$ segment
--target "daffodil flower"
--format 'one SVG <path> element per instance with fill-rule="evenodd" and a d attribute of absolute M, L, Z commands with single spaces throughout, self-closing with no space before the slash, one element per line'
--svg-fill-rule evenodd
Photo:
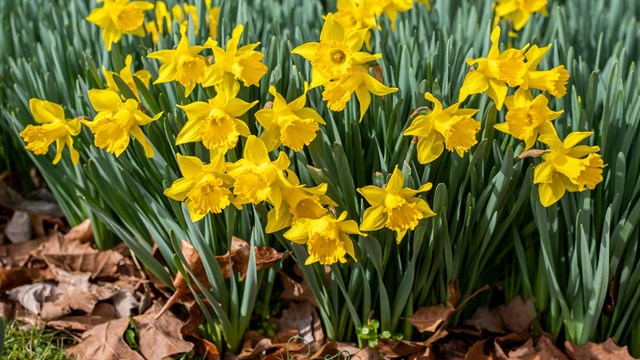
<path fill-rule="evenodd" d="M 421 220 L 436 215 L 429 206 L 426 201 L 420 198 L 416 197 L 416 194 L 430 190 L 432 186 L 431 182 L 423 185 L 417 190 L 404 187 L 404 177 L 401 171 L 396 167 L 388 183 L 385 188 L 373 186 L 367 186 L 357 190 L 367 201 L 371 206 L 364 211 L 363 220 L 360 226 L 360 231 L 375 231 L 385 227 L 396 232 L 396 240 L 399 245 L 408 230 L 414 230 Z"/>
<path fill-rule="evenodd" d="M 466 61 L 469 66 L 476 64 L 478 65 L 477 69 L 468 72 L 463 82 L 459 95 L 459 102 L 463 102 L 469 95 L 484 92 L 493 100 L 498 110 L 502 108 L 509 86 L 514 87 L 522 84 L 528 68 L 524 61 L 523 51 L 516 49 L 509 49 L 503 52 L 499 51 L 500 27 L 495 27 L 491 34 L 492 45 L 487 58 L 469 59 Z"/>
<path fill-rule="evenodd" d="M 152 118 L 142 112 L 139 108 L 139 103 L 131 98 L 123 102 L 118 94 L 110 90 L 103 90 L 93 89 L 88 92 L 89 99 L 94 109 L 98 112 L 93 121 L 83 120 L 83 123 L 88 126 L 94 135 L 94 142 L 97 147 L 104 148 L 109 152 L 113 153 L 116 157 L 121 155 L 125 151 L 129 144 L 131 135 L 143 146 L 146 157 L 153 157 L 154 153 L 153 148 L 146 138 L 140 127 L 148 124 L 153 121 L 157 120 L 162 114 L 162 112 L 156 115 Z"/>
<path fill-rule="evenodd" d="M 330 265 L 338 262 L 345 263 L 347 254 L 355 259 L 355 255 L 353 243 L 349 236 L 351 234 L 355 235 L 366 236 L 365 234 L 361 233 L 356 222 L 352 220 L 346 220 L 347 213 L 343 212 L 337 219 L 330 213 L 318 219 L 301 219 L 295 222 L 289 230 L 284 235 L 285 238 L 297 244 L 307 244 L 309 255 L 305 263 L 307 265 L 317 262 L 323 265 Z"/>
<path fill-rule="evenodd" d="M 105 78 L 107 90 L 108 89 L 118 93 L 120 92 L 118 87 L 114 80 L 114 75 L 118 75 L 128 86 L 136 97 L 140 100 L 140 96 L 133 77 L 138 78 L 147 87 L 151 78 L 151 74 L 146 70 L 140 70 L 133 73 L 131 72 L 132 59 L 132 55 L 127 55 L 125 59 L 125 65 L 118 73 L 106 70 L 104 66 L 102 68 Z"/>
<path fill-rule="evenodd" d="M 507 133 L 520 140 L 525 141 L 525 151 L 533 147 L 539 135 L 552 131 L 553 126 L 551 122 L 562 114 L 564 111 L 553 111 L 549 109 L 547 97 L 540 93 L 535 99 L 532 99 L 531 91 L 520 88 L 511 96 L 509 96 L 504 100 L 508 110 L 505 118 L 505 122 L 494 126 L 497 130 Z"/>
<path fill-rule="evenodd" d="M 511 20 L 514 28 L 517 31 L 521 30 L 526 24 L 533 13 L 539 12 L 546 16 L 548 15 L 546 10 L 547 0 L 497 0 L 495 7 L 495 17 L 496 15 L 495 23 L 503 19 L 507 19 Z"/>
<path fill-rule="evenodd" d="M 274 206 L 269 212 L 267 217 L 268 219 L 265 231 L 271 233 L 284 229 L 300 219 L 317 219 L 325 215 L 328 210 L 324 205 L 337 206 L 326 194 L 328 184 L 324 183 L 312 188 L 308 188 L 301 184 L 295 173 L 287 168 L 287 177 L 282 176 L 280 183 L 281 188 L 282 200 L 278 206 Z"/>
<path fill-rule="evenodd" d="M 405 130 L 404 135 L 415 136 L 419 137 L 417 145 L 417 156 L 420 163 L 426 164 L 431 162 L 438 158 L 445 148 L 450 151 L 456 151 L 461 158 L 464 153 L 477 143 L 476 135 L 480 128 L 480 123 L 472 118 L 479 111 L 475 109 L 459 109 L 459 102 L 445 109 L 444 110 L 440 101 L 435 98 L 432 94 L 427 92 L 424 97 L 429 101 L 433 102 L 435 106 L 431 112 L 425 115 L 420 115 L 415 118 L 409 127 Z"/>
<path fill-rule="evenodd" d="M 235 201 L 234 197 L 230 190 L 233 181 L 229 176 L 224 174 L 225 168 L 224 158 L 221 154 L 217 153 L 213 156 L 210 164 L 203 164 L 199 158 L 191 156 L 185 156 L 177 154 L 178 164 L 183 177 L 175 180 L 171 186 L 164 191 L 165 195 L 174 200 L 184 202 L 189 212 L 191 220 L 195 222 L 200 220 L 209 213 L 217 214 Z"/>
<path fill-rule="evenodd" d="M 205 58 L 199 54 L 204 47 L 202 46 L 190 46 L 188 40 L 186 33 L 182 30 L 182 37 L 176 49 L 168 50 L 160 50 L 149 54 L 147 57 L 159 60 L 163 63 L 159 70 L 158 78 L 155 80 L 154 84 L 164 83 L 176 80 L 185 87 L 185 98 L 192 92 L 196 85 L 202 83 L 205 78 L 205 71 L 207 67 L 207 63 Z"/>
<path fill-rule="evenodd" d="M 310 42 L 299 46 L 292 50 L 292 54 L 300 55 L 312 63 L 312 80 L 310 89 L 327 83 L 332 80 L 338 80 L 351 75 L 353 67 L 362 65 L 381 58 L 381 54 L 371 54 L 359 51 L 362 47 L 368 30 L 364 29 L 348 32 L 335 20 L 333 14 L 328 14 L 325 20 L 320 36 L 320 42 Z"/>
<path fill-rule="evenodd" d="M 323 93 L 323 100 L 327 101 L 329 109 L 333 111 L 343 111 L 347 102 L 351 99 L 354 92 L 359 102 L 360 112 L 359 121 L 363 121 L 362 120 L 371 103 L 371 93 L 378 96 L 383 96 L 391 93 L 398 92 L 397 88 L 388 87 L 383 84 L 370 75 L 367 67 L 361 66 L 357 66 L 352 68 L 350 73 L 337 81 L 332 81 L 325 84 L 325 89 Z"/>
<path fill-rule="evenodd" d="M 562 142 L 554 130 L 539 137 L 539 140 L 549 146 L 550 151 L 542 156 L 543 162 L 536 166 L 534 172 L 534 184 L 540 184 L 538 189 L 540 200 L 543 206 L 548 207 L 557 202 L 567 192 L 581 192 L 587 188 L 592 190 L 603 180 L 602 173 L 604 165 L 602 158 L 597 152 L 601 149 L 597 146 L 577 145 L 583 140 L 592 135 L 594 132 L 572 132 Z"/>
<path fill-rule="evenodd" d="M 237 118 L 245 113 L 252 107 L 256 105 L 258 101 L 248 103 L 236 97 L 240 86 L 236 83 L 216 85 L 217 95 L 207 102 L 195 102 L 190 104 L 179 106 L 187 114 L 188 120 L 178 135 L 176 141 L 176 145 L 202 141 L 205 147 L 211 150 L 218 149 L 224 152 L 236 146 L 239 136 L 249 137 L 250 131 L 245 122 Z"/>
<path fill-rule="evenodd" d="M 566 86 L 570 75 L 563 65 L 558 66 L 550 70 L 541 71 L 536 69 L 543 57 L 550 50 L 551 44 L 541 49 L 534 44 L 525 54 L 528 67 L 527 71 L 524 77 L 524 81 L 520 87 L 522 89 L 536 89 L 549 92 L 553 96 L 559 98 L 563 97 L 567 93 Z"/>
<path fill-rule="evenodd" d="M 209 39 L 205 45 L 213 50 L 215 62 L 206 68 L 205 79 L 202 85 L 206 87 L 217 85 L 224 81 L 227 82 L 242 81 L 245 86 L 257 85 L 262 77 L 267 73 L 267 67 L 261 61 L 264 55 L 261 52 L 253 50 L 261 43 L 258 42 L 237 48 L 244 28 L 240 23 L 233 30 L 231 39 L 229 39 L 226 45 L 226 49 L 220 48 L 214 40 Z"/>
<path fill-rule="evenodd" d="M 268 90 L 274 97 L 273 106 L 269 109 L 263 109 L 256 112 L 255 116 L 258 121 L 265 130 L 260 137 L 265 143 L 269 151 L 274 150 L 281 144 L 298 152 L 302 150 L 304 146 L 309 145 L 316 137 L 316 133 L 319 129 L 319 124 L 325 125 L 325 122 L 319 114 L 313 109 L 305 106 L 308 87 L 305 82 L 305 91 L 300 97 L 289 103 L 278 93 L 272 85 Z"/>
<path fill-rule="evenodd" d="M 268 201 L 275 206 L 279 206 L 282 200 L 282 196 L 279 183 L 282 171 L 288 168 L 290 164 L 290 160 L 284 152 L 280 152 L 278 157 L 275 161 L 271 161 L 265 144 L 258 138 L 252 135 L 247 140 L 244 150 L 244 157 L 236 162 L 227 164 L 228 174 L 235 179 L 234 186 L 234 192 L 241 204 L 250 203 L 257 204 L 263 201 Z"/>
<path fill-rule="evenodd" d="M 117 43 L 121 38 L 123 34 L 131 34 L 142 37 L 146 34 L 143 27 L 144 17 L 144 12 L 148 10 L 153 9 L 154 5 L 145 1 L 113 0 L 104 0 L 103 6 L 92 11 L 87 18 L 88 21 L 102 28 L 102 34 L 105 45 L 108 51 L 111 51 L 113 43 Z"/>
<path fill-rule="evenodd" d="M 79 158 L 79 153 L 73 147 L 73 136 L 80 134 L 81 126 L 80 120 L 76 119 L 66 119 L 63 108 L 59 105 L 48 101 L 32 98 L 29 102 L 30 109 L 35 121 L 43 125 L 27 125 L 20 135 L 27 144 L 24 148 L 39 156 L 48 153 L 50 145 L 55 142 L 56 146 L 56 153 L 52 163 L 55 165 L 61 160 L 64 147 L 68 146 L 71 158 L 74 165 L 78 164 Z"/>

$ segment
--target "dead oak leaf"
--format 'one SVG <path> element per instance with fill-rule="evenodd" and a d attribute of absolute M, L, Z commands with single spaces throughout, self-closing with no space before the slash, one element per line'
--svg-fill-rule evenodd
<path fill-rule="evenodd" d="M 103 277 L 111 277 L 117 274 L 118 268 L 118 263 L 124 258 L 121 254 L 113 250 L 99 251 L 93 248 L 87 243 L 82 243 L 78 241 L 69 240 L 61 234 L 55 234 L 37 250 L 34 252 L 34 256 L 40 257 L 51 267 L 57 267 L 69 272 L 83 272 L 90 273 L 92 279 Z"/>
<path fill-rule="evenodd" d="M 408 321 L 417 328 L 419 332 L 436 332 L 440 325 L 446 322 L 452 316 L 455 311 L 455 309 L 446 306 L 442 304 L 438 305 L 419 308 L 413 315 L 407 318 Z"/>
<path fill-rule="evenodd" d="M 173 355 L 189 352 L 195 346 L 191 343 L 183 340 L 180 330 L 184 323 L 170 313 L 163 314 L 158 318 L 154 317 L 161 307 L 155 303 L 144 315 L 136 316 L 133 319 L 139 331 L 139 339 L 140 351 L 146 359 L 163 359 Z"/>
<path fill-rule="evenodd" d="M 82 334 L 82 340 L 79 344 L 68 349 L 67 354 L 79 360 L 91 360 L 95 359 L 108 360 L 145 360 L 140 354 L 130 348 L 124 340 L 123 335 L 129 325 L 129 319 L 124 318 L 122 319 L 114 320 L 98 325 Z"/>
<path fill-rule="evenodd" d="M 569 342 L 565 342 L 565 349 L 570 359 L 575 360 L 633 360 L 634 358 L 628 352 L 627 346 L 621 347 L 615 343 L 613 339 L 609 338 L 606 342 L 598 344 L 590 342 L 583 345 L 575 345 Z"/>

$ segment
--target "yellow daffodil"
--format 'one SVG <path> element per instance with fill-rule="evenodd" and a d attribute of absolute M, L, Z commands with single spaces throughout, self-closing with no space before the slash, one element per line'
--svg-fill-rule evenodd
<path fill-rule="evenodd" d="M 310 219 L 317 219 L 325 215 L 328 210 L 323 205 L 338 206 L 329 197 L 325 195 L 328 185 L 324 183 L 316 187 L 308 188 L 301 184 L 295 173 L 287 168 L 288 177 L 280 182 L 282 198 L 280 205 L 272 208 L 268 214 L 268 221 L 265 230 L 268 233 L 272 233 L 288 227 L 291 223 L 303 218 Z"/>
<path fill-rule="evenodd" d="M 469 95 L 484 92 L 494 101 L 498 110 L 502 108 L 505 97 L 507 96 L 508 86 L 514 87 L 522 84 L 527 70 L 527 66 L 524 61 L 523 51 L 516 49 L 509 49 L 503 52 L 499 51 L 500 27 L 495 27 L 491 34 L 492 46 L 487 58 L 469 59 L 466 61 L 468 65 L 478 64 L 477 69 L 469 72 L 465 78 L 459 94 L 459 102 L 463 102 Z"/>
<path fill-rule="evenodd" d="M 477 143 L 476 135 L 480 128 L 480 123 L 472 118 L 479 111 L 475 109 L 459 109 L 459 102 L 445 109 L 444 110 L 441 103 L 432 94 L 427 92 L 424 97 L 429 101 L 433 102 L 435 106 L 431 112 L 425 115 L 418 115 L 404 133 L 403 135 L 418 136 L 417 151 L 418 162 L 425 164 L 430 163 L 439 157 L 445 148 L 450 151 L 456 151 L 461 158 L 464 153 Z"/>
<path fill-rule="evenodd" d="M 190 94 L 197 84 L 199 84 L 205 79 L 205 71 L 207 67 L 207 62 L 205 58 L 199 54 L 204 46 L 190 46 L 185 32 L 183 30 L 181 39 L 176 49 L 166 50 L 160 50 L 147 55 L 148 58 L 156 59 L 162 62 L 158 77 L 153 84 L 169 82 L 176 80 L 185 87 L 185 98 Z"/>
<path fill-rule="evenodd" d="M 279 182 L 281 177 L 282 171 L 288 168 L 290 164 L 290 160 L 284 152 L 280 152 L 278 158 L 274 161 L 270 160 L 266 146 L 260 139 L 255 136 L 250 136 L 247 140 L 244 150 L 244 157 L 236 162 L 227 164 L 227 168 L 229 175 L 235 179 L 234 186 L 234 192 L 241 204 L 250 203 L 257 204 L 263 201 L 268 201 L 275 206 L 279 206 L 282 200 L 282 196 Z"/>
<path fill-rule="evenodd" d="M 385 227 L 396 232 L 396 240 L 399 245 L 408 230 L 414 230 L 421 220 L 436 215 L 431 209 L 425 200 L 416 197 L 416 194 L 430 190 L 433 185 L 430 183 L 424 184 L 417 191 L 409 188 L 404 188 L 404 177 L 401 171 L 396 167 L 388 183 L 385 188 L 373 186 L 366 186 L 357 190 L 367 201 L 371 206 L 364 211 L 363 220 L 360 226 L 360 231 L 375 231 Z"/>
<path fill-rule="evenodd" d="M 337 219 L 330 213 L 318 219 L 301 219 L 297 221 L 292 225 L 291 229 L 284 233 L 284 237 L 292 242 L 300 244 L 307 244 L 309 256 L 305 262 L 308 265 L 317 262 L 323 265 L 330 265 L 338 262 L 345 263 L 347 254 L 355 258 L 353 243 L 348 234 L 367 236 L 361 233 L 356 222 L 352 220 L 346 220 L 347 213 L 343 212 Z"/>
<path fill-rule="evenodd" d="M 151 78 L 151 74 L 146 70 L 140 70 L 133 73 L 131 72 L 132 59 L 132 55 L 127 55 L 125 62 L 125 66 L 121 69 L 119 73 L 108 71 L 103 65 L 102 69 L 105 76 L 106 84 L 107 89 L 119 93 L 119 89 L 114 80 L 113 76 L 118 75 L 128 86 L 136 97 L 140 100 L 140 96 L 136 85 L 134 81 L 134 76 L 140 80 L 147 87 Z"/>
<path fill-rule="evenodd" d="M 316 137 L 316 133 L 319 129 L 319 124 L 326 125 L 321 116 L 313 109 L 305 106 L 306 100 L 307 86 L 305 82 L 305 91 L 300 97 L 289 103 L 278 93 L 272 85 L 268 90 L 274 97 L 273 106 L 269 109 L 263 109 L 256 112 L 255 117 L 265 130 L 260 137 L 265 143 L 269 151 L 276 149 L 281 144 L 297 151 L 301 151 L 305 145 L 309 145 Z"/>
<path fill-rule="evenodd" d="M 177 4 L 172 7 L 171 11 L 172 17 L 174 21 L 178 21 L 181 27 L 188 27 L 188 19 L 190 15 L 193 20 L 194 29 L 194 33 L 198 34 L 199 24 L 199 20 L 196 6 L 185 3 L 181 5 Z"/>
<path fill-rule="evenodd" d="M 325 20 L 320 36 L 320 42 L 310 42 L 299 46 L 292 50 L 293 54 L 300 55 L 312 63 L 312 77 L 311 88 L 325 84 L 332 80 L 338 80 L 350 75 L 354 66 L 358 66 L 381 58 L 381 54 L 371 54 L 359 51 L 362 47 L 368 29 L 359 30 L 348 32 L 337 22 L 332 14 L 328 14 Z"/>
<path fill-rule="evenodd" d="M 349 74 L 336 81 L 332 81 L 325 84 L 325 89 L 323 93 L 323 100 L 327 101 L 329 109 L 333 111 L 343 111 L 354 92 L 359 102 L 360 112 L 359 122 L 362 120 L 371 102 L 371 93 L 378 96 L 383 96 L 398 91 L 398 89 L 386 86 L 369 74 L 367 67 L 361 66 L 356 66 L 351 69 Z"/>
<path fill-rule="evenodd" d="M 211 39 L 216 39 L 217 35 L 217 30 L 219 22 L 220 7 L 216 6 L 211 6 L 212 0 L 206 0 L 205 3 L 207 11 L 207 15 L 209 27 L 209 35 Z"/>
<path fill-rule="evenodd" d="M 185 111 L 188 120 L 178 135 L 176 141 L 176 145 L 202 141 L 205 147 L 211 150 L 218 149 L 223 153 L 236 146 L 239 136 L 249 137 L 250 131 L 245 122 L 236 118 L 245 113 L 259 101 L 248 103 L 236 97 L 239 89 L 238 83 L 227 84 L 216 86 L 217 95 L 207 102 L 196 102 L 178 107 Z"/>
<path fill-rule="evenodd" d="M 79 153 L 73 147 L 73 141 L 72 136 L 76 136 L 80 133 L 81 127 L 80 120 L 74 119 L 66 119 L 63 108 L 59 105 L 48 101 L 32 98 L 29 102 L 31 112 L 36 122 L 43 125 L 27 125 L 20 135 L 27 144 L 24 148 L 39 156 L 48 153 L 50 145 L 55 141 L 56 147 L 56 154 L 53 160 L 54 165 L 58 163 L 61 159 L 64 148 L 68 146 L 71 158 L 74 165 L 78 164 L 79 158 Z"/>
<path fill-rule="evenodd" d="M 383 9 L 385 15 L 389 18 L 392 30 L 395 30 L 395 22 L 399 13 L 408 11 L 413 8 L 413 0 L 389 0 L 387 5 Z"/>
<path fill-rule="evenodd" d="M 534 44 L 525 54 L 527 61 L 528 69 L 524 77 L 524 81 L 520 88 L 527 89 L 536 89 L 549 92 L 553 96 L 559 98 L 563 97 L 567 92 L 566 87 L 569 77 L 568 72 L 563 65 L 558 66 L 550 70 L 542 71 L 536 69 L 543 57 L 550 50 L 551 44 L 541 49 Z"/>
<path fill-rule="evenodd" d="M 173 33 L 172 32 L 172 19 L 165 2 L 161 0 L 155 1 L 155 21 L 148 21 L 145 25 L 145 29 L 149 35 L 151 34 L 153 43 L 156 44 L 158 43 L 159 34 L 164 34 L 165 23 L 169 34 Z"/>
<path fill-rule="evenodd" d="M 174 200 L 184 202 L 189 212 L 191 220 L 195 222 L 201 220 L 207 213 L 219 214 L 224 209 L 235 201 L 229 187 L 232 185 L 232 180 L 229 176 L 224 174 L 224 157 L 220 154 L 215 154 L 210 164 L 204 165 L 199 158 L 191 156 L 184 156 L 177 154 L 178 164 L 183 177 L 175 180 L 171 186 L 164 191 L 165 195 Z"/>
<path fill-rule="evenodd" d="M 530 16 L 534 13 L 539 12 L 546 16 L 548 15 L 546 10 L 547 0 L 497 0 L 495 7 L 496 22 L 497 22 L 503 19 L 507 19 L 511 21 L 515 30 L 518 31 L 522 29 L 528 21 Z"/>
<path fill-rule="evenodd" d="M 604 165 L 602 158 L 597 152 L 601 149 L 597 146 L 577 145 L 583 140 L 592 135 L 594 132 L 572 132 L 562 142 L 554 130 L 539 137 L 539 140 L 549 146 L 549 152 L 542 155 L 543 162 L 536 166 L 534 172 L 534 184 L 539 184 L 539 195 L 542 205 L 547 207 L 557 202 L 567 192 L 580 192 L 589 189 L 593 190 L 597 184 L 603 181 L 602 173 Z"/>
<path fill-rule="evenodd" d="M 553 111 L 549 109 L 547 97 L 540 93 L 534 100 L 530 91 L 519 88 L 513 96 L 509 96 L 504 100 L 508 110 L 505 118 L 505 122 L 494 126 L 497 130 L 507 133 L 520 140 L 525 141 L 525 150 L 529 150 L 535 143 L 539 135 L 553 130 L 552 121 L 561 115 L 564 111 Z"/>
<path fill-rule="evenodd" d="M 226 45 L 226 49 L 217 46 L 216 42 L 211 39 L 204 45 L 213 49 L 215 62 L 206 68 L 205 79 L 203 86 L 207 87 L 216 85 L 224 81 L 227 82 L 242 81 L 245 86 L 258 85 L 259 81 L 267 73 L 267 67 L 261 61 L 263 57 L 263 53 L 253 50 L 261 43 L 259 42 L 237 48 L 244 28 L 241 24 L 236 26 L 232 33 L 232 37 L 228 41 Z"/>
<path fill-rule="evenodd" d="M 97 147 L 104 148 L 109 152 L 113 153 L 117 157 L 125 151 L 129 144 L 131 135 L 142 144 L 146 157 L 153 157 L 154 153 L 153 148 L 146 138 L 140 127 L 158 119 L 162 114 L 162 112 L 152 118 L 142 112 L 139 108 L 139 103 L 133 99 L 129 99 L 123 102 L 118 94 L 110 90 L 103 90 L 93 89 L 88 92 L 89 99 L 94 109 L 98 112 L 93 121 L 83 121 L 84 124 L 88 126 L 94 135 L 94 142 Z"/>
<path fill-rule="evenodd" d="M 145 1 L 113 0 L 104 0 L 102 7 L 94 9 L 87 18 L 88 21 L 102 28 L 102 34 L 106 48 L 110 52 L 113 43 L 117 43 L 121 38 L 123 34 L 131 34 L 142 37 L 145 35 L 143 26 L 144 18 L 144 12 L 154 8 L 153 4 Z"/>
<path fill-rule="evenodd" d="M 377 27 L 376 19 L 382 15 L 385 7 L 391 0 L 337 0 L 337 10 L 335 14 L 335 20 L 344 28 L 346 32 L 350 32 L 362 30 L 365 31 L 365 41 L 367 49 L 371 49 L 370 39 L 371 37 L 369 30 Z"/>

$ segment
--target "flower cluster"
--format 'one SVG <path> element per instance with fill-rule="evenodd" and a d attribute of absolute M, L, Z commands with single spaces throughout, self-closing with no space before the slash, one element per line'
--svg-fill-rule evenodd
<path fill-rule="evenodd" d="M 366 40 L 367 48 L 371 50 L 370 41 L 370 35 L 369 30 L 377 28 L 377 20 L 384 15 L 389 18 L 392 30 L 395 30 L 395 22 L 399 13 L 411 10 L 413 7 L 414 0 L 339 0 L 337 3 L 337 10 L 335 14 L 336 21 L 340 23 L 346 31 L 366 30 Z M 414 1 L 424 3 L 427 9 L 431 9 L 429 0 L 416 0 Z"/>
<path fill-rule="evenodd" d="M 312 79 L 310 87 L 324 86 L 323 100 L 327 101 L 328 108 L 333 111 L 342 111 L 355 93 L 360 105 L 360 113 L 359 122 L 362 120 L 371 102 L 371 93 L 382 97 L 399 89 L 386 86 L 369 74 L 370 64 L 381 58 L 381 54 L 371 54 L 361 51 L 368 29 L 350 30 L 339 23 L 333 14 L 328 14 L 321 32 L 319 42 L 309 42 L 295 48 L 291 53 L 301 55 L 312 64 Z"/>
<path fill-rule="evenodd" d="M 507 110 L 504 123 L 495 125 L 496 129 L 525 142 L 524 151 L 531 149 L 538 139 L 549 147 L 542 156 L 543 162 L 535 168 L 534 184 L 540 184 L 539 189 L 541 203 L 547 207 L 557 202 L 566 191 L 575 192 L 593 188 L 602 181 L 602 169 L 604 165 L 598 152 L 600 148 L 576 144 L 593 134 L 589 132 L 571 132 L 563 142 L 559 139 L 552 121 L 561 115 L 563 111 L 554 111 L 549 108 L 549 101 L 546 94 L 559 98 L 565 96 L 569 75 L 563 64 L 547 71 L 537 69 L 544 56 L 550 50 L 551 45 L 541 48 L 536 45 L 526 46 L 522 49 L 508 49 L 503 52 L 499 51 L 500 28 L 496 27 L 491 34 L 492 46 L 486 58 L 468 59 L 467 64 L 478 66 L 468 73 L 460 90 L 460 102 L 471 94 L 486 93 L 500 110 L 506 104 Z M 517 88 L 512 95 L 508 95 L 509 88 Z M 535 97 L 533 91 L 539 91 Z"/>
<path fill-rule="evenodd" d="M 88 21 L 102 28 L 102 34 L 105 45 L 108 51 L 111 51 L 113 43 L 119 42 L 123 34 L 131 34 L 141 37 L 145 37 L 145 31 L 143 25 L 145 16 L 143 12 L 153 9 L 154 5 L 145 1 L 113 0 L 104 0 L 103 6 L 92 11 L 87 18 Z"/>

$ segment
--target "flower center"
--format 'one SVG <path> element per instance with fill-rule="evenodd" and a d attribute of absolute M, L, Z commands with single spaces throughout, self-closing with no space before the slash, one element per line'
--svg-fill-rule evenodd
<path fill-rule="evenodd" d="M 116 28 L 125 32 L 131 32 L 135 30 L 143 24 L 144 19 L 144 15 L 142 11 L 134 7 L 128 6 L 117 7 L 113 12 L 114 16 L 112 18 Z"/>
<path fill-rule="evenodd" d="M 338 262 L 336 261 L 344 262 L 346 261 L 345 257 L 346 253 L 342 242 L 336 236 L 329 236 L 320 233 L 316 233 L 310 237 L 308 244 L 308 250 L 310 255 L 317 259 L 320 264 L 324 265 L 328 265 Z"/>
<path fill-rule="evenodd" d="M 221 179 L 213 177 L 208 177 L 196 185 L 187 195 L 188 200 L 193 209 L 200 214 L 205 214 L 209 212 L 215 213 L 219 213 L 230 204 L 231 193 L 228 188 L 224 187 Z"/>
<path fill-rule="evenodd" d="M 185 87 L 192 86 L 199 83 L 203 80 L 206 68 L 206 62 L 201 58 L 192 56 L 184 55 L 179 58 L 176 74 L 176 80 L 180 83 Z"/>
<path fill-rule="evenodd" d="M 342 50 L 338 49 L 335 49 L 330 52 L 330 56 L 331 60 L 334 64 L 341 65 L 345 63 L 346 59 L 346 55 Z"/>

